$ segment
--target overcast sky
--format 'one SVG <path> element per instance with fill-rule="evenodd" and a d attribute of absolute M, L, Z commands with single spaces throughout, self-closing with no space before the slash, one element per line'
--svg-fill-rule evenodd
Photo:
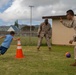
<path fill-rule="evenodd" d="M 67 10 L 70 9 L 74 10 L 75 14 L 76 12 L 76 0 L 0 0 L 0 25 L 7 25 L 14 24 L 14 23 L 15 20 L 19 20 L 19 23 L 23 23 L 30 24 L 30 7 L 28 6 L 33 5 L 34 6 L 32 10 L 33 12 L 32 17 L 33 15 L 33 24 L 38 24 L 42 22 L 42 16 L 50 16 L 55 15 L 53 16 L 58 15 L 65 15 Z"/>

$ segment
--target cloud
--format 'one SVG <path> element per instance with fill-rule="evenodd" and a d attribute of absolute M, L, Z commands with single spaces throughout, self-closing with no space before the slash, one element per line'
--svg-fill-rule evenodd
<path fill-rule="evenodd" d="M 25 6 L 29 6 L 30 4 L 36 6 L 36 7 L 40 6 L 44 6 L 51 5 L 55 4 L 61 0 L 21 0 L 21 5 L 23 6 L 27 5 Z"/>
<path fill-rule="evenodd" d="M 4 5 L 8 3 L 10 0 L 0 0 L 0 8 Z"/>
<path fill-rule="evenodd" d="M 30 18 L 30 7 L 28 6 L 32 5 L 35 7 L 32 9 L 33 13 L 32 15 L 34 20 L 41 20 L 42 18 L 42 16 L 46 16 L 57 15 L 62 15 L 67 13 L 65 12 L 69 9 L 73 9 L 76 13 L 76 0 L 13 0 L 13 1 L 10 7 L 7 9 L 2 13 L 0 13 L 0 19 L 5 20 L 3 21 L 7 21 L 19 19 L 23 20 L 21 19 L 25 20 L 29 20 Z M 5 4 L 5 2 L 4 1 L 8 2 L 9 0 L 1 0 L 2 5 L 1 6 Z"/>

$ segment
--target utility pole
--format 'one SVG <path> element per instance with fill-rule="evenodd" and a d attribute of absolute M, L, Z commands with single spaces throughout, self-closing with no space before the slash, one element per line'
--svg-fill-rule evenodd
<path fill-rule="evenodd" d="M 32 8 L 35 7 L 31 5 L 29 6 L 30 8 L 30 33 L 29 40 L 31 43 L 31 37 L 32 27 L 31 29 L 32 25 Z"/>

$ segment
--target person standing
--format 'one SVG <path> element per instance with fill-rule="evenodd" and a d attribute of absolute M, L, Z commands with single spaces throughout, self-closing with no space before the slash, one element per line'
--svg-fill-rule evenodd
<path fill-rule="evenodd" d="M 42 42 L 43 37 L 45 37 L 49 50 L 51 50 L 51 48 L 50 39 L 52 34 L 51 33 L 52 29 L 50 23 L 49 24 L 48 19 L 44 19 L 46 20 L 44 22 L 40 24 L 38 31 L 38 39 L 39 37 L 38 42 L 37 49 L 38 51 L 40 47 Z"/>
<path fill-rule="evenodd" d="M 73 28 L 75 31 L 75 35 L 74 33 L 73 39 L 72 39 L 68 42 L 71 44 L 74 42 L 76 42 L 76 16 L 75 18 L 73 10 L 68 10 L 66 13 L 67 18 L 69 22 L 64 22 L 62 18 L 60 18 L 60 22 L 65 26 L 69 28 Z M 74 57 L 75 61 L 72 65 L 71 63 L 70 66 L 76 66 L 76 46 L 75 44 L 74 51 Z"/>

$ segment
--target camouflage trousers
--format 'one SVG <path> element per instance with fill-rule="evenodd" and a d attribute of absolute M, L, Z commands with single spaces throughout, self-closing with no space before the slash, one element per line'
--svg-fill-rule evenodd
<path fill-rule="evenodd" d="M 49 37 L 45 37 L 47 45 L 48 45 L 48 48 L 51 48 L 50 39 Z M 43 38 L 44 37 L 39 37 L 38 42 L 37 48 L 40 48 Z"/>
<path fill-rule="evenodd" d="M 74 58 L 76 61 L 76 46 L 75 44 L 74 51 Z"/>

